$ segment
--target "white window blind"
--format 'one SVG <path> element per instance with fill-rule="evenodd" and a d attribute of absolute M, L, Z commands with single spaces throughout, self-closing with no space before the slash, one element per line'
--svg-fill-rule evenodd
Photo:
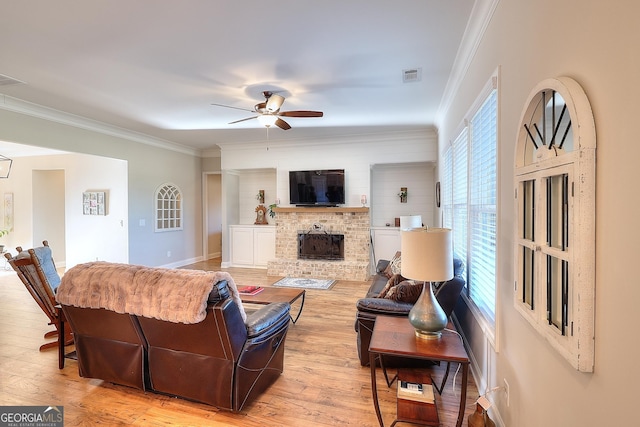
<path fill-rule="evenodd" d="M 496 240 L 496 183 L 497 179 L 496 168 L 496 155 L 497 99 L 496 92 L 494 89 L 472 119 L 470 125 L 469 152 L 469 219 L 468 268 L 469 296 L 491 324 L 495 324 L 495 289 L 496 285 L 495 274 Z"/>
<path fill-rule="evenodd" d="M 453 143 L 452 188 L 452 227 L 454 257 L 458 258 L 467 263 L 467 196 L 467 147 L 468 131 L 466 126 Z"/>
<path fill-rule="evenodd" d="M 452 169 L 453 161 L 452 148 L 450 145 L 445 152 L 441 167 L 441 198 L 442 220 L 442 227 L 452 229 Z"/>
<path fill-rule="evenodd" d="M 470 110 L 464 126 L 443 156 L 441 183 L 443 198 L 446 202 L 443 206 L 443 226 L 452 229 L 454 257 L 462 259 L 466 266 L 466 294 L 472 304 L 472 311 L 483 318 L 489 334 L 495 338 L 496 320 L 496 252 L 497 214 L 497 97 L 496 79 L 492 78 Z M 450 194 L 450 202 L 446 198 Z"/>

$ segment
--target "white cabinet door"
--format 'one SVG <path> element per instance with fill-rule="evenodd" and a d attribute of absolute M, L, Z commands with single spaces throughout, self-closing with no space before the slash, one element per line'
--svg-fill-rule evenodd
<path fill-rule="evenodd" d="M 235 227 L 231 227 L 231 260 L 233 265 L 254 265 L 254 236 L 253 229 L 249 227 L 245 228 Z"/>
<path fill-rule="evenodd" d="M 266 267 L 268 262 L 269 261 L 275 258 L 275 247 L 276 243 L 275 234 L 275 228 L 268 227 L 270 228 L 254 228 L 254 266 Z"/>
<path fill-rule="evenodd" d="M 401 237 L 399 228 L 392 228 L 387 227 L 383 228 L 373 228 L 373 238 L 375 258 L 375 264 L 379 259 L 391 260 L 397 251 L 400 251 L 401 245 Z"/>

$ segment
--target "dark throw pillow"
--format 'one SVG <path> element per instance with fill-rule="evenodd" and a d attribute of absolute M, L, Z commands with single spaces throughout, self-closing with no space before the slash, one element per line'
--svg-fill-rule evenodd
<path fill-rule="evenodd" d="M 411 280 L 405 280 L 390 288 L 385 297 L 386 298 L 394 301 L 415 304 L 419 297 L 421 293 L 423 288 L 422 283 L 417 283 Z"/>
<path fill-rule="evenodd" d="M 380 292 L 377 297 L 380 298 L 386 298 L 386 296 L 390 289 L 395 286 L 399 283 L 405 280 L 400 274 L 392 274 L 382 290 Z"/>
<path fill-rule="evenodd" d="M 393 258 L 392 258 L 387 266 L 383 272 L 384 275 L 389 278 L 396 274 L 400 274 L 401 260 L 401 252 L 397 251 Z"/>

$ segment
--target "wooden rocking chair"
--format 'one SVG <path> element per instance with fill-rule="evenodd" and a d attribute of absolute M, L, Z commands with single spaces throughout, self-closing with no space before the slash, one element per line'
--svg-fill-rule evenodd
<path fill-rule="evenodd" d="M 41 247 L 23 251 L 21 247 L 17 247 L 18 254 L 13 258 L 9 253 L 5 253 L 6 258 L 31 295 L 50 320 L 49 324 L 55 326 L 56 330 L 45 333 L 44 338 L 58 337 L 64 318 L 59 317 L 55 297 L 55 293 L 61 279 L 56 270 L 51 250 L 46 239 Z M 68 327 L 64 338 L 64 345 L 73 344 L 72 328 Z M 58 340 L 44 343 L 40 348 L 41 351 L 59 346 Z"/>

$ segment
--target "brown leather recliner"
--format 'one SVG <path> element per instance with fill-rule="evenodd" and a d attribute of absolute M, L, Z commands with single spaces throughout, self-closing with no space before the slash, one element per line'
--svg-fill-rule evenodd
<path fill-rule="evenodd" d="M 172 322 L 128 314 L 120 314 L 104 309 L 82 308 L 62 304 L 63 311 L 74 331 L 80 376 L 100 379 L 114 383 L 181 397 L 213 405 L 228 410 L 239 411 L 275 381 L 283 371 L 284 345 L 289 323 L 289 303 L 275 303 L 267 305 L 248 316 L 244 323 L 239 308 L 230 296 L 226 281 L 219 281 L 209 295 L 205 319 L 198 323 L 188 324 Z"/>
<path fill-rule="evenodd" d="M 271 304 L 248 316 L 246 327 L 234 300 L 224 297 L 208 306 L 205 320 L 195 324 L 172 323 L 151 318 L 138 317 L 141 327 L 148 344 L 148 359 L 150 387 L 155 391 L 175 395 L 235 411 L 240 411 L 246 403 L 258 396 L 276 380 L 283 371 L 284 343 L 289 322 L 289 303 Z"/>
<path fill-rule="evenodd" d="M 109 382 L 137 388 L 143 390 L 149 389 L 146 384 L 146 343 L 136 316 L 118 313 L 105 309 L 83 308 L 62 305 L 65 317 L 73 330 L 79 373 L 80 377 L 97 378 Z"/>

